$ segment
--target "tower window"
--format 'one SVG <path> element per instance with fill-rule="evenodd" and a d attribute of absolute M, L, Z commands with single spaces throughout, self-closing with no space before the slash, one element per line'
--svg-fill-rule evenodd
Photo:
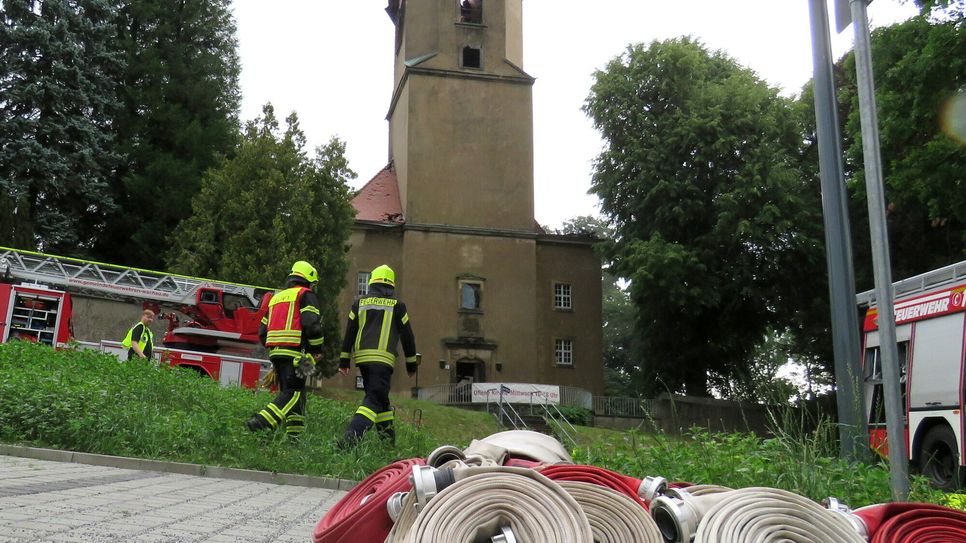
<path fill-rule="evenodd" d="M 462 67 L 467 68 L 481 68 L 481 50 L 467 46 L 462 49 Z"/>
<path fill-rule="evenodd" d="M 457 0 L 459 7 L 459 22 L 475 24 L 482 24 L 482 6 L 483 0 Z"/>
<path fill-rule="evenodd" d="M 482 302 L 481 298 L 482 292 L 482 284 L 477 282 L 460 281 L 460 310 L 482 311 Z"/>

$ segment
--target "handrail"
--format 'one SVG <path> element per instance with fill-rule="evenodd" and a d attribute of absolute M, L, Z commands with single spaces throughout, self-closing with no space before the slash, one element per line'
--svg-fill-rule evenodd
<path fill-rule="evenodd" d="M 544 412 L 543 418 L 550 424 L 552 420 L 556 425 L 560 433 L 570 442 L 572 446 L 576 447 L 576 441 L 574 437 L 577 432 L 573 425 L 567 419 L 555 404 L 548 401 L 546 393 L 538 391 L 534 391 L 530 393 L 530 410 L 533 415 L 533 397 L 535 394 L 544 396 L 544 401 L 539 404 L 542 408 Z M 564 423 L 569 427 L 573 435 L 564 427 Z"/>
<path fill-rule="evenodd" d="M 487 401 L 486 404 L 486 412 L 491 412 L 490 406 L 491 402 L 490 397 L 492 392 L 500 395 L 501 399 L 497 404 L 496 402 L 498 413 L 493 415 L 498 419 L 500 426 L 504 426 L 504 415 L 508 418 L 514 429 L 519 430 L 525 430 L 529 429 L 522 417 L 509 402 L 503 402 L 501 392 L 494 390 L 488 390 L 486 394 Z"/>

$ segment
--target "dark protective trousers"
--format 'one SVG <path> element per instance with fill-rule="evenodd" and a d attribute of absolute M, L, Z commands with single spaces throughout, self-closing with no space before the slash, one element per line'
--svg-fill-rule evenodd
<path fill-rule="evenodd" d="M 374 425 L 381 436 L 386 438 L 395 444 L 395 434 L 393 426 L 394 414 L 390 407 L 389 396 L 391 378 L 393 373 L 393 368 L 389 365 L 377 362 L 357 364 L 363 379 L 365 395 L 361 404 L 352 419 L 342 440 L 347 443 L 357 441 Z"/>
<path fill-rule="evenodd" d="M 304 413 L 306 400 L 305 391 L 305 381 L 295 373 L 294 358 L 286 356 L 276 356 L 270 358 L 278 381 L 279 393 L 270 403 L 249 421 L 248 426 L 252 431 L 268 428 L 276 429 L 283 424 L 286 432 L 290 437 L 299 438 L 305 429 L 305 422 Z"/>

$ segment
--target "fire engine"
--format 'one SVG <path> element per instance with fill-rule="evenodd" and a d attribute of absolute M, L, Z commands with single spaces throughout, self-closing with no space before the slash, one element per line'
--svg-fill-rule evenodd
<path fill-rule="evenodd" d="M 897 282 L 893 284 L 896 331 L 905 432 L 906 452 L 911 464 L 940 488 L 953 489 L 963 482 L 965 450 L 966 420 L 964 416 L 964 369 L 966 359 L 966 261 Z M 879 454 L 888 455 L 878 325 L 874 290 L 857 295 L 859 306 L 867 309 L 862 332 L 862 365 L 866 412 L 871 445 Z"/>
<path fill-rule="evenodd" d="M 135 301 L 152 310 L 169 323 L 161 344 L 153 349 L 162 363 L 190 368 L 225 385 L 240 385 L 255 388 L 271 367 L 269 361 L 255 357 L 260 348 L 257 334 L 258 326 L 265 313 L 272 290 L 266 288 L 190 277 L 8 248 L 0 246 L 0 343 L 16 338 L 62 348 L 73 340 L 72 321 L 74 306 L 71 294 L 126 302 Z M 124 357 L 127 351 L 118 340 L 77 341 L 83 347 L 97 349 Z M 187 316 L 184 320 L 177 312 Z"/>

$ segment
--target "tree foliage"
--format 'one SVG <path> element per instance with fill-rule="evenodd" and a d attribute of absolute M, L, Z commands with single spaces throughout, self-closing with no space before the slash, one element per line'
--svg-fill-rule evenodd
<path fill-rule="evenodd" d="M 961 23 L 916 17 L 905 22 L 876 30 L 873 34 L 872 47 L 883 171 L 890 238 L 893 276 L 897 279 L 914 275 L 966 258 L 966 157 L 966 143 L 944 127 L 954 122 L 950 105 L 955 98 L 966 99 L 966 34 Z M 846 165 L 852 202 L 858 289 L 872 288 L 872 280 L 865 179 L 854 56 L 849 54 L 839 62 L 844 76 L 840 99 L 845 116 Z"/>
<path fill-rule="evenodd" d="M 113 177 L 111 188 L 120 206 L 117 213 L 110 215 L 108 235 L 99 238 L 94 255 L 101 259 L 150 268 L 163 268 L 167 236 L 190 212 L 192 199 L 199 189 L 203 172 L 216 164 L 217 156 L 231 153 L 236 142 L 240 96 L 236 30 L 229 0 L 189 0 L 173 3 L 150 0 L 121 0 L 114 19 L 117 45 L 126 60 L 126 68 L 118 94 L 123 106 L 112 121 L 125 160 Z"/>
<path fill-rule="evenodd" d="M 271 105 L 263 108 L 263 116 L 247 124 L 237 152 L 206 173 L 199 192 L 192 202 L 192 214 L 171 235 L 171 249 L 168 257 L 174 271 L 251 284 L 281 287 L 294 261 L 305 260 L 317 267 L 320 278 L 316 291 L 320 300 L 328 355 L 332 356 L 339 336 L 337 299 L 347 271 L 347 240 L 354 213 L 350 203 L 347 181 L 355 176 L 346 163 L 344 143 L 336 139 L 317 149 L 314 160 L 304 150 L 306 142 L 294 112 L 286 120 L 286 128 L 282 132 Z"/>
<path fill-rule="evenodd" d="M 584 108 L 603 135 L 606 147 L 596 160 L 591 190 L 601 198 L 602 210 L 614 226 L 616 243 L 612 256 L 614 271 L 630 280 L 645 373 L 644 385 L 652 389 L 662 388 L 686 389 L 689 394 L 707 394 L 707 370 L 726 373 L 742 365 L 770 328 L 782 328 L 788 313 L 779 311 L 788 290 L 785 273 L 804 259 L 813 259 L 820 246 L 813 225 L 820 224 L 814 191 L 800 175 L 797 162 L 801 137 L 793 106 L 751 72 L 720 52 L 712 52 L 690 38 L 632 46 L 598 73 Z"/>
<path fill-rule="evenodd" d="M 110 48 L 112 33 L 110 21 L 114 4 L 108 0 L 4 0 L 0 18 L 0 188 L 0 244 L 58 252 L 78 252 L 103 232 L 104 220 L 115 202 L 107 184 L 119 158 L 109 120 L 118 105 L 114 91 L 123 62 Z"/>

